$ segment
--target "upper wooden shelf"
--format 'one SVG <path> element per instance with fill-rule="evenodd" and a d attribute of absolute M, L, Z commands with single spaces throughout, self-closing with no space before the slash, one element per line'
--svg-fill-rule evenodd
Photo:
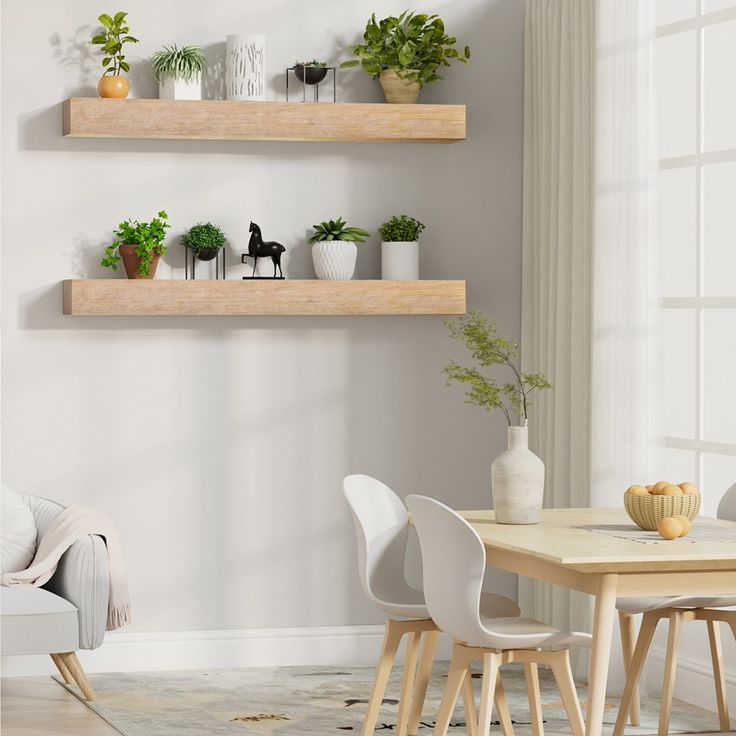
<path fill-rule="evenodd" d="M 74 97 L 63 101 L 63 135 L 73 137 L 162 139 L 194 139 L 284 141 L 353 142 L 456 142 L 466 138 L 466 109 L 464 105 L 427 105 L 423 104 L 256 102 L 208 100 L 200 101 L 146 99 L 112 100 L 108 99 Z"/>
<path fill-rule="evenodd" d="M 247 315 L 449 315 L 464 314 L 466 310 L 465 281 L 439 280 L 398 281 L 366 280 L 336 281 L 318 280 L 164 280 L 86 279 L 63 281 L 64 315 L 110 316 Z"/>

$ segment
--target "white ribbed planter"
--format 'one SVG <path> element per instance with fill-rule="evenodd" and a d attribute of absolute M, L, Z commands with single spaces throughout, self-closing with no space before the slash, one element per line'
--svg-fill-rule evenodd
<path fill-rule="evenodd" d="M 495 515 L 498 523 L 507 524 L 534 524 L 539 522 L 543 503 L 545 469 L 542 460 L 528 449 L 528 427 L 513 426 L 508 428 L 508 449 L 499 456 L 492 464 L 492 487 Z"/>
<path fill-rule="evenodd" d="M 393 242 L 382 242 L 381 249 L 381 278 L 385 280 L 417 280 L 419 276 L 419 246 L 417 241 L 395 241 Z"/>
<path fill-rule="evenodd" d="M 257 34 L 227 35 L 226 46 L 225 77 L 226 99 L 231 100 L 265 100 L 265 36 Z"/>
<path fill-rule="evenodd" d="M 312 252 L 315 271 L 318 279 L 331 280 L 348 280 L 353 277 L 357 256 L 357 247 L 354 242 L 346 241 L 324 241 L 312 244 Z"/>
<path fill-rule="evenodd" d="M 188 100 L 202 100 L 201 87 L 201 76 L 198 76 L 190 81 L 187 81 L 169 77 L 159 84 L 159 99 L 165 99 Z"/>

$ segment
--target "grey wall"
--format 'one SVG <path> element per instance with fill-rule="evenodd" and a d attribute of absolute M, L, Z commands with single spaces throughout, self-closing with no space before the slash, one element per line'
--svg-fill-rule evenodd
<path fill-rule="evenodd" d="M 352 525 L 341 494 L 341 478 L 352 471 L 376 474 L 403 494 L 419 490 L 461 508 L 490 506 L 490 461 L 505 445 L 503 420 L 464 406 L 459 389 L 446 389 L 440 370 L 454 350 L 440 318 L 74 318 L 61 315 L 62 278 L 112 276 L 96 264 L 114 225 L 128 217 L 144 219 L 165 207 L 174 226 L 172 238 L 200 219 L 221 223 L 233 241 L 232 263 L 246 242 L 248 220 L 260 221 L 266 237 L 287 243 L 291 277 L 313 277 L 305 235 L 311 223 L 339 214 L 373 231 L 389 214 L 406 211 L 429 225 L 420 248 L 424 278 L 467 278 L 470 305 L 486 310 L 509 335 L 519 335 L 522 137 L 522 2 L 518 0 L 445 0 L 430 4 L 474 53 L 469 67 L 448 70 L 446 81 L 423 91 L 421 101 L 468 103 L 468 142 L 448 146 L 69 140 L 61 137 L 61 100 L 73 94 L 93 94 L 99 68 L 88 57 L 86 40 L 99 12 L 119 9 L 94 0 L 5 0 L 2 4 L 2 139 L 3 481 L 18 490 L 103 509 L 117 520 L 127 554 L 136 631 L 362 624 L 382 619 L 365 601 L 357 579 Z M 134 96 L 156 96 L 144 59 L 165 42 L 199 43 L 215 58 L 227 33 L 254 31 L 266 34 L 271 100 L 283 97 L 283 68 L 299 57 L 345 58 L 369 14 L 428 7 L 423 3 L 270 0 L 202 2 L 128 0 L 124 5 L 140 45 L 132 49 Z M 380 100 L 379 87 L 359 72 L 342 71 L 342 100 Z M 379 274 L 378 241 L 360 247 L 358 277 L 371 278 Z M 182 254 L 175 244 L 160 277 L 181 276 Z M 514 578 L 496 577 L 505 592 L 515 590 Z"/>

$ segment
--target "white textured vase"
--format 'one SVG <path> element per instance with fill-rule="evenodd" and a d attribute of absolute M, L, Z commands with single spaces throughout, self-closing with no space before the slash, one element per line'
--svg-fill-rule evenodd
<path fill-rule="evenodd" d="M 323 241 L 315 243 L 312 247 L 313 262 L 317 278 L 327 280 L 348 280 L 353 277 L 357 256 L 357 247 L 354 242 L 346 241 Z"/>
<path fill-rule="evenodd" d="M 385 280 L 417 280 L 419 276 L 419 245 L 417 241 L 396 241 L 394 242 L 382 242 L 381 251 L 381 278 Z"/>
<path fill-rule="evenodd" d="M 225 77 L 226 99 L 231 100 L 265 100 L 265 36 L 257 34 L 239 34 L 237 35 L 228 35 L 226 43 Z"/>
<path fill-rule="evenodd" d="M 159 99 L 165 99 L 188 100 L 201 100 L 202 96 L 201 81 L 201 76 L 199 75 L 189 81 L 167 77 L 163 82 L 159 83 Z"/>
<path fill-rule="evenodd" d="M 545 468 L 541 459 L 528 449 L 528 427 L 512 426 L 508 428 L 508 449 L 499 456 L 492 464 L 492 488 L 496 521 L 503 524 L 537 524 L 540 519 L 543 501 Z"/>

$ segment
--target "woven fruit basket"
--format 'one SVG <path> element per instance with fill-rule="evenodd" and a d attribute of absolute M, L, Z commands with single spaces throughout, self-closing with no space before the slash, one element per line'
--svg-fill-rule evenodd
<path fill-rule="evenodd" d="M 624 497 L 624 505 L 627 512 L 632 521 L 643 530 L 656 531 L 658 522 L 664 518 L 676 516 L 684 516 L 693 521 L 697 515 L 700 507 L 701 499 L 700 495 L 667 496 L 663 495 L 635 495 L 627 493 Z"/>

